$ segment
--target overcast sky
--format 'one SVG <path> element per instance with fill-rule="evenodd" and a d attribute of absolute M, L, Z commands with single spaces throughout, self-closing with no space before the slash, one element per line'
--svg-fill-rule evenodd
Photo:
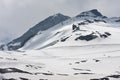
<path fill-rule="evenodd" d="M 5 41 L 6 38 L 7 40 L 7 41 L 17 37 L 21 35 L 25 32 L 31 27 L 45 18 L 56 13 L 61 13 L 70 16 L 74 16 L 80 13 L 80 12 L 92 9 L 97 9 L 102 13 L 107 16 L 120 16 L 120 0 L 0 0 L 0 40 Z"/>

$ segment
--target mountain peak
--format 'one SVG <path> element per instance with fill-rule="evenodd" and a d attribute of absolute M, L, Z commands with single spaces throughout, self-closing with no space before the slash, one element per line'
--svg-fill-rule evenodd
<path fill-rule="evenodd" d="M 96 9 L 93 9 L 88 11 L 83 12 L 76 16 L 77 17 L 106 17 L 104 16 Z"/>
<path fill-rule="evenodd" d="M 52 17 L 64 16 L 66 16 L 60 13 L 58 13 L 51 16 L 54 16 Z"/>
<path fill-rule="evenodd" d="M 49 20 L 50 19 L 54 21 L 54 20 L 58 20 L 59 18 L 59 20 L 64 19 L 69 19 L 71 17 L 61 14 L 62 13 L 59 13 L 55 14 L 45 19 L 45 20 Z"/>
<path fill-rule="evenodd" d="M 48 29 L 61 22 L 66 20 L 70 18 L 69 16 L 64 15 L 60 13 L 56 13 L 58 14 L 55 14 L 51 16 L 50 16 L 42 21 L 40 22 L 31 29 L 36 28 L 37 28 L 38 31 L 41 31 L 39 30 L 43 31 Z M 41 25 L 42 25 L 42 26 L 41 27 Z"/>

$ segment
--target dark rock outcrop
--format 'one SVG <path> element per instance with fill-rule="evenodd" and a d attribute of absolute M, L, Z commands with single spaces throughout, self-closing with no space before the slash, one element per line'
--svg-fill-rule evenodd
<path fill-rule="evenodd" d="M 76 38 L 75 40 L 84 40 L 89 41 L 94 39 L 98 37 L 99 36 L 97 36 L 93 34 L 88 34 L 90 35 L 81 36 Z"/>
<path fill-rule="evenodd" d="M 16 68 L 0 68 L 0 72 L 1 74 L 10 73 L 17 73 L 15 72 L 20 73 L 33 74 L 26 71 L 21 70 Z"/>

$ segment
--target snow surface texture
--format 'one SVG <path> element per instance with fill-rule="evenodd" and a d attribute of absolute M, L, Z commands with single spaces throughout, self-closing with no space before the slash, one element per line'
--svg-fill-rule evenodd
<path fill-rule="evenodd" d="M 53 80 L 120 80 L 120 36 L 119 38 L 120 30 L 120 18 L 108 18 L 102 15 L 102 14 L 95 10 L 91 10 L 86 12 L 80 13 L 83 15 L 81 16 L 77 16 L 60 23 L 48 29 L 43 31 L 39 31 L 36 35 L 29 39 L 24 45 L 24 46 L 15 51 L 0 51 L 0 80 Z M 22 43 L 18 42 L 14 44 L 9 44 L 13 46 L 19 45 Z M 7 49 L 9 47 L 5 46 L 3 46 Z"/>

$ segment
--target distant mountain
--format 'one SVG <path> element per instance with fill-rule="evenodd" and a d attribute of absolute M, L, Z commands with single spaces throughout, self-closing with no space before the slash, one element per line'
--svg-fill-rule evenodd
<path fill-rule="evenodd" d="M 97 9 L 92 9 L 94 10 L 91 10 L 83 12 L 76 16 L 72 18 L 71 18 L 68 16 L 63 15 L 59 13 L 49 17 L 39 23 L 33 27 L 31 28 L 25 33 L 20 37 L 12 41 L 7 44 L 3 45 L 1 45 L 0 49 L 3 50 L 15 50 L 20 49 L 24 50 L 29 49 L 42 49 L 48 47 L 62 45 L 60 46 L 65 46 L 80 45 L 79 42 L 84 40 L 86 45 L 89 41 L 93 41 L 92 44 L 95 43 L 100 43 L 93 40 L 97 40 L 96 39 L 100 40 L 102 39 L 104 43 L 104 39 L 111 37 L 113 32 L 108 31 L 106 30 L 104 31 L 105 28 L 103 27 L 107 25 L 111 25 L 115 27 L 119 26 L 120 19 L 119 17 L 109 18 L 101 14 Z M 99 27 L 96 27 L 94 30 L 94 26 L 98 26 L 100 25 L 102 26 L 100 30 Z M 75 43 L 73 44 L 68 44 L 70 43 Z M 101 29 L 102 29 L 104 30 L 102 31 Z M 81 44 L 83 44 L 82 42 Z M 111 28 L 110 29 L 111 31 Z M 114 39 L 114 36 L 113 37 Z"/>

